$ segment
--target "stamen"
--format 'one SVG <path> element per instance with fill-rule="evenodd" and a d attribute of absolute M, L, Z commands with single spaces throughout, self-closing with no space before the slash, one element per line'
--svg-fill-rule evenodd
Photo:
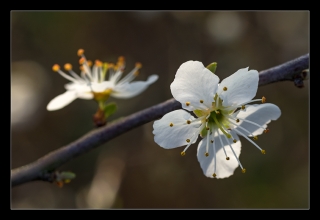
<path fill-rule="evenodd" d="M 214 172 L 212 176 L 215 178 L 216 176 L 216 174 Z"/>
<path fill-rule="evenodd" d="M 267 127 L 264 131 L 264 133 L 268 133 L 269 131 L 269 129 Z"/>
<path fill-rule="evenodd" d="M 205 156 L 208 157 L 209 155 L 208 151 L 209 149 L 209 130 L 207 133 L 207 137 L 206 150 Z"/>
<path fill-rule="evenodd" d="M 173 127 L 173 123 L 169 123 L 171 124 L 168 126 Z"/>
<path fill-rule="evenodd" d="M 189 120 L 187 120 L 187 124 L 190 124 L 192 122 Z"/>
<path fill-rule="evenodd" d="M 254 140 L 258 140 L 258 137 L 256 136 L 253 137 Z"/>
<path fill-rule="evenodd" d="M 241 108 L 243 111 L 245 109 L 245 105 L 242 105 Z"/>
<path fill-rule="evenodd" d="M 187 107 L 188 106 L 190 105 L 190 102 L 187 102 L 185 103 Z"/>
<path fill-rule="evenodd" d="M 52 67 L 53 72 L 54 71 L 57 72 L 62 76 L 67 79 L 73 82 L 77 83 L 79 82 L 75 79 L 66 74 L 62 71 L 60 70 L 60 66 L 56 64 Z"/>
<path fill-rule="evenodd" d="M 238 119 L 236 119 L 236 121 L 238 124 L 240 120 Z"/>
<path fill-rule="evenodd" d="M 93 61 L 89 60 L 88 59 L 87 64 L 90 68 L 91 67 L 93 63 L 91 62 Z"/>
<path fill-rule="evenodd" d="M 230 160 L 230 158 L 228 157 L 226 157 L 226 160 Z"/>
<path fill-rule="evenodd" d="M 265 127 L 262 126 L 252 121 L 246 119 L 240 118 L 239 118 L 235 119 L 235 118 L 231 116 L 227 116 L 227 117 L 236 121 L 237 122 L 239 122 L 239 119 L 241 120 L 249 123 L 257 126 L 258 127 L 264 129 L 262 130 L 266 130 Z"/>
<path fill-rule="evenodd" d="M 218 132 L 218 136 L 222 147 L 223 147 L 223 150 L 225 154 L 226 158 L 228 160 L 227 158 L 229 158 L 227 155 L 227 153 L 224 146 L 223 142 L 221 138 L 219 130 L 216 132 Z M 225 137 L 225 136 L 224 135 L 224 137 Z"/>
<path fill-rule="evenodd" d="M 214 158 L 214 172 L 213 177 L 217 176 L 216 175 L 216 152 L 215 143 L 213 143 Z M 214 141 L 214 131 L 212 134 L 212 138 Z M 218 135 L 219 137 L 219 134 Z"/>
<path fill-rule="evenodd" d="M 266 98 L 263 96 L 261 100 L 262 103 L 265 103 L 266 102 Z"/>
<path fill-rule="evenodd" d="M 185 156 L 186 152 L 185 154 L 185 151 L 182 151 L 181 154 L 181 156 Z"/>
<path fill-rule="evenodd" d="M 142 64 L 139 62 L 138 61 L 135 65 L 135 67 L 139 69 L 142 68 Z"/>
<path fill-rule="evenodd" d="M 211 143 L 215 142 L 213 141 L 215 140 L 210 140 Z"/>
<path fill-rule="evenodd" d="M 224 86 L 223 91 L 227 91 L 227 87 L 225 87 Z"/>
<path fill-rule="evenodd" d="M 205 101 L 201 100 L 200 99 L 200 103 L 203 103 Z"/>
<path fill-rule="evenodd" d="M 243 168 L 242 171 L 242 173 L 246 173 L 246 169 Z"/>
<path fill-rule="evenodd" d="M 262 155 L 263 154 L 266 154 L 266 151 L 265 150 L 261 150 Z"/>
<path fill-rule="evenodd" d="M 228 139 L 224 136 L 233 153 L 238 162 L 238 163 L 242 170 L 245 170 L 240 162 L 240 161 L 235 152 L 234 151 L 233 147 L 231 145 Z"/>
<path fill-rule="evenodd" d="M 262 149 L 254 142 L 250 139 L 244 134 L 237 129 L 235 128 L 234 130 L 238 133 L 240 134 L 255 146 L 261 151 Z M 245 128 L 239 127 L 240 128 L 244 129 Z"/>
<path fill-rule="evenodd" d="M 186 139 L 186 143 L 187 141 L 189 144 L 190 140 L 191 139 Z"/>

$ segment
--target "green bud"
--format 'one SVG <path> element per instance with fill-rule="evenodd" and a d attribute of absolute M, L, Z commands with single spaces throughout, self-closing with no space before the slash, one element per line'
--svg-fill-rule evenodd
<path fill-rule="evenodd" d="M 217 63 L 215 62 L 213 62 L 206 67 L 208 69 L 213 73 L 215 73 L 217 67 Z"/>

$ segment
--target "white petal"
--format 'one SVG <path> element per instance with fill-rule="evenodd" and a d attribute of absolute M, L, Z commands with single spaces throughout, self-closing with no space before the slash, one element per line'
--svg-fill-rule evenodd
<path fill-rule="evenodd" d="M 205 176 L 212 178 L 213 172 L 217 173 L 215 178 L 225 178 L 231 176 L 234 172 L 234 171 L 239 165 L 238 161 L 234 155 L 230 147 L 225 138 L 221 135 L 221 139 L 225 148 L 227 155 L 230 159 L 226 161 L 226 157 L 217 132 L 215 134 L 214 140 L 216 152 L 216 172 L 214 168 L 215 163 L 213 145 L 209 140 L 209 146 L 208 150 L 209 156 L 207 157 L 205 156 L 206 150 L 206 146 L 208 135 L 199 143 L 198 148 L 197 154 L 198 160 Z M 240 154 L 241 148 L 241 143 L 238 136 L 231 130 L 232 137 L 238 141 L 235 143 L 230 139 L 228 139 L 234 151 L 238 158 Z M 211 141 L 211 136 L 209 136 Z"/>
<path fill-rule="evenodd" d="M 153 125 L 153 129 L 154 139 L 157 144 L 166 149 L 174 148 L 188 144 L 187 139 L 191 140 L 192 143 L 196 142 L 199 132 L 199 128 L 200 124 L 195 125 L 191 124 L 186 124 L 186 120 L 194 120 L 194 117 L 187 112 L 183 110 L 176 110 L 171 112 L 170 112 L 165 115 L 159 120 L 155 121 Z M 170 127 L 170 123 L 174 124 Z M 179 124 L 185 124 L 183 125 L 177 125 Z M 196 137 L 193 140 L 192 137 Z"/>
<path fill-rule="evenodd" d="M 129 83 L 125 83 L 118 86 L 118 85 L 115 86 L 112 93 L 111 92 L 111 96 L 118 98 L 122 98 L 127 99 L 125 98 L 130 98 L 139 94 L 143 92 L 149 85 L 153 83 L 158 79 L 158 75 L 152 75 L 148 77 L 147 81 L 137 81 Z"/>
<path fill-rule="evenodd" d="M 79 93 L 77 94 L 78 98 L 89 100 L 94 98 L 93 94 L 90 92 L 86 92 L 82 93 Z"/>
<path fill-rule="evenodd" d="M 256 70 L 252 70 L 248 71 L 248 68 L 242 68 L 244 69 L 240 69 L 236 72 L 230 76 L 224 79 L 220 84 L 218 89 L 218 93 L 220 97 L 223 101 L 223 106 L 227 106 L 238 105 L 245 102 L 250 101 L 256 94 L 258 86 L 259 76 L 258 72 Z M 227 87 L 227 91 L 223 91 L 223 87 Z"/>
<path fill-rule="evenodd" d="M 267 126 L 268 123 L 272 120 L 276 120 L 280 117 L 281 113 L 281 111 L 278 106 L 275 105 L 270 103 L 264 103 L 266 104 L 247 105 L 246 107 L 246 111 L 240 111 L 237 116 L 237 118 L 240 118 L 239 126 L 246 129 L 254 135 L 260 135 L 264 130 Z M 258 127 L 258 126 L 248 122 L 241 120 L 241 118 L 247 120 L 254 122 L 263 127 L 263 128 Z M 248 133 L 239 128 L 239 130 L 243 133 L 248 134 Z"/>
<path fill-rule="evenodd" d="M 107 89 L 113 89 L 115 85 L 114 84 L 113 82 L 109 81 L 104 81 L 100 83 L 92 83 L 91 86 L 90 91 L 92 87 L 92 90 L 95 92 L 102 92 L 106 90 Z"/>
<path fill-rule="evenodd" d="M 73 101 L 77 98 L 75 91 L 66 91 L 66 92 L 60 95 L 59 95 L 50 101 L 48 105 L 47 104 L 47 109 L 48 111 L 52 111 L 60 109 L 64 107 Z"/>
<path fill-rule="evenodd" d="M 204 66 L 201 62 L 197 61 L 187 61 L 180 66 L 176 73 L 175 78 L 170 87 L 172 94 L 175 99 L 181 103 L 183 108 L 188 110 L 203 109 L 212 105 L 213 99 L 218 87 L 219 77 L 214 74 Z M 191 104 L 190 106 L 186 106 L 186 102 L 190 102 Z M 202 105 L 200 102 L 200 99 L 204 101 Z"/>

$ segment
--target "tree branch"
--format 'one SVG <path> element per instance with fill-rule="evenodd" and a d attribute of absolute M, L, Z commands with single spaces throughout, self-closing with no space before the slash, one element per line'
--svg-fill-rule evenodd
<path fill-rule="evenodd" d="M 72 159 L 90 150 L 95 148 L 104 143 L 132 129 L 154 120 L 160 118 L 165 114 L 171 111 L 181 108 L 181 104 L 172 98 L 164 102 L 138 112 L 109 124 L 107 126 L 95 129 L 77 140 L 48 154 L 37 160 L 27 165 L 11 170 L 11 182 L 13 187 L 30 181 L 41 180 L 51 182 L 55 181 L 54 178 L 55 169 Z M 287 80 L 294 82 L 296 86 L 300 88 L 303 87 L 303 80 L 307 78 L 304 70 L 309 69 L 309 53 L 300 57 L 280 65 L 260 72 L 259 79 L 259 86 L 266 85 L 275 82 Z"/>

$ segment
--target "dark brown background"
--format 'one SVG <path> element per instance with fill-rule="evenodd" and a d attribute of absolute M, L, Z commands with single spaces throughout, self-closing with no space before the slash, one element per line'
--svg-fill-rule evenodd
<path fill-rule="evenodd" d="M 11 90 L 11 167 L 15 168 L 31 162 L 48 153 L 77 139 L 93 128 L 92 117 L 97 107 L 94 101 L 77 100 L 61 110 L 48 112 L 45 107 L 51 99 L 64 92 L 65 79 L 50 70 L 52 65 L 70 62 L 78 73 L 77 49 L 84 48 L 87 59 L 114 62 L 122 54 L 127 60 L 127 74 L 138 60 L 144 65 L 137 80 L 145 80 L 150 74 L 158 74 L 160 79 L 140 95 L 127 100 L 109 99 L 117 102 L 119 109 L 111 120 L 125 116 L 171 98 L 170 85 L 179 66 L 187 60 L 199 60 L 206 65 L 212 62 L 218 62 L 217 75 L 223 79 L 241 68 L 248 67 L 260 71 L 293 59 L 309 52 L 309 11 L 270 11 L 266 12 L 244 11 L 197 11 L 151 11 L 52 12 L 12 11 L 11 38 L 12 55 Z M 30 182 L 11 189 L 11 208 L 54 209 L 101 208 L 140 208 L 255 209 L 305 209 L 309 207 L 309 82 L 305 81 L 305 88 L 299 89 L 290 82 L 279 82 L 258 88 L 257 97 L 266 96 L 268 101 L 279 106 L 282 112 L 281 118 L 269 124 L 270 133 L 259 137 L 258 144 L 268 152 L 263 156 L 253 145 L 243 138 L 240 160 L 248 172 L 243 175 L 238 167 L 232 177 L 219 180 L 205 177 L 196 158 L 197 143 L 191 146 L 184 157 L 179 156 L 182 148 L 167 150 L 160 147 L 153 141 L 152 122 L 128 132 L 97 148 L 65 164 L 61 169 L 75 172 L 77 176 L 73 181 L 62 188 L 45 182 Z"/>

